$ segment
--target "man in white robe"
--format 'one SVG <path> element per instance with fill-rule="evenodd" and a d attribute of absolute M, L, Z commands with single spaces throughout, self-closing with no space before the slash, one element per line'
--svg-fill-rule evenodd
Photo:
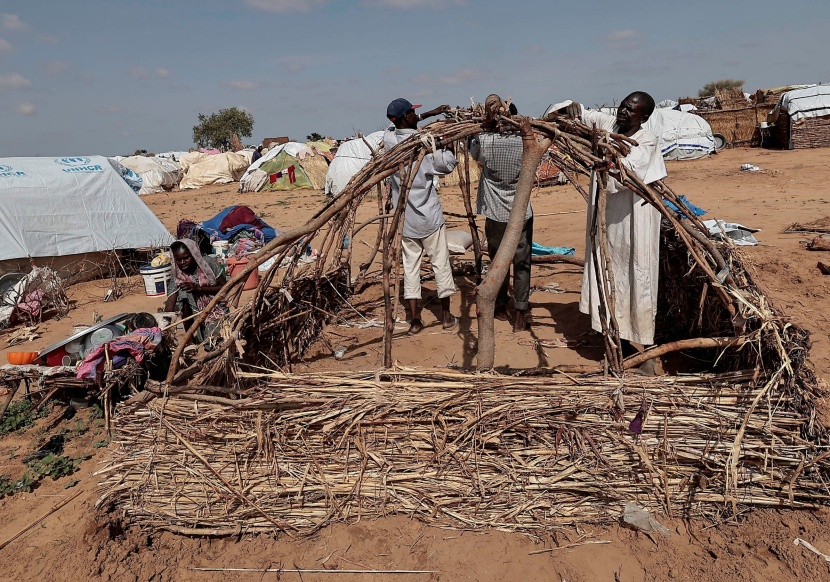
<path fill-rule="evenodd" d="M 609 253 L 614 282 L 616 319 L 621 339 L 644 346 L 653 345 L 658 289 L 660 229 L 661 215 L 658 210 L 614 179 L 615 169 L 608 172 L 606 216 Z M 568 108 L 569 113 L 579 115 L 584 124 L 632 138 L 638 143 L 621 162 L 628 172 L 633 172 L 647 185 L 667 176 L 657 137 L 641 127 L 654 110 L 654 100 L 647 93 L 634 92 L 621 103 L 616 117 L 602 112 L 583 110 L 579 104 L 574 104 Z M 595 171 L 591 178 L 591 200 L 588 210 L 588 231 L 586 235 L 586 254 L 579 310 L 591 316 L 592 328 L 597 331 L 603 331 L 599 311 L 599 287 L 596 276 L 590 230 L 598 183 Z M 603 257 L 598 253 L 602 265 Z"/>

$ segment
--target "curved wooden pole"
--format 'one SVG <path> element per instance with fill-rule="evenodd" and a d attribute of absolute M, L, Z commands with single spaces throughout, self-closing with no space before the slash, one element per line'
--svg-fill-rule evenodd
<path fill-rule="evenodd" d="M 637 367 L 649 360 L 662 356 L 666 354 L 688 349 L 713 348 L 719 348 L 740 347 L 747 341 L 745 337 L 721 337 L 719 338 L 696 338 L 676 341 L 660 345 L 634 355 L 624 360 L 623 365 L 623 369 L 629 369 Z"/>
<path fill-rule="evenodd" d="M 478 286 L 476 299 L 478 316 L 478 342 L 477 365 L 479 369 L 488 370 L 493 368 L 495 355 L 494 316 L 495 302 L 500 288 L 512 263 L 521 235 L 526 213 L 535 179 L 536 169 L 542 157 L 552 143 L 547 137 L 537 140 L 532 130 L 529 118 L 521 118 L 519 126 L 523 144 L 523 158 L 516 191 L 504 236 L 498 250 L 482 283 Z"/>

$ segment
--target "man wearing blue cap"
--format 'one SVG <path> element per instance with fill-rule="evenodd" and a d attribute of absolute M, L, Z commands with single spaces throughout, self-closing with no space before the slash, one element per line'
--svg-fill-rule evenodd
<path fill-rule="evenodd" d="M 438 296 L 442 309 L 442 327 L 446 330 L 454 329 L 458 321 L 450 312 L 450 297 L 456 291 L 449 260 L 449 252 L 446 239 L 446 227 L 442 209 L 433 178 L 451 173 L 458 163 L 450 149 L 438 149 L 434 152 L 425 156 L 417 172 L 407 197 L 402 237 L 402 259 L 404 274 L 404 294 L 410 317 L 410 333 L 416 334 L 423 329 L 418 303 L 421 298 L 420 265 L 424 254 L 429 256 L 436 282 Z M 384 147 L 387 152 L 417 132 L 417 121 L 451 110 L 447 104 L 419 115 L 414 112 L 421 105 L 414 105 L 401 97 L 391 102 L 387 108 L 387 116 L 394 125 L 384 133 Z M 391 196 L 393 204 L 397 209 L 400 192 L 401 176 L 397 173 L 391 177 Z"/>

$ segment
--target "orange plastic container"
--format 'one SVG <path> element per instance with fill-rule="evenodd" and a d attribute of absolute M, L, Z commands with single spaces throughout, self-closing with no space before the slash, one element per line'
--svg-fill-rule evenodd
<path fill-rule="evenodd" d="M 38 352 L 7 352 L 7 358 L 8 362 L 13 365 L 22 365 L 31 364 L 38 357 Z"/>
<path fill-rule="evenodd" d="M 226 259 L 226 265 L 229 280 L 244 269 L 248 265 L 249 260 L 244 258 L 240 259 L 230 257 Z M 259 282 L 259 273 L 258 269 L 254 269 L 250 274 L 244 284 L 243 290 L 252 290 L 256 288 Z"/>

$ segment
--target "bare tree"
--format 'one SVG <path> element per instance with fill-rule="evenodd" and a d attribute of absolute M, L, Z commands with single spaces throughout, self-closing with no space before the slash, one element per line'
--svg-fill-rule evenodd
<path fill-rule="evenodd" d="M 705 98 L 714 96 L 716 91 L 722 91 L 737 88 L 741 88 L 744 84 L 745 80 L 733 79 L 720 79 L 722 80 L 713 81 L 705 84 L 698 92 L 698 98 Z"/>

